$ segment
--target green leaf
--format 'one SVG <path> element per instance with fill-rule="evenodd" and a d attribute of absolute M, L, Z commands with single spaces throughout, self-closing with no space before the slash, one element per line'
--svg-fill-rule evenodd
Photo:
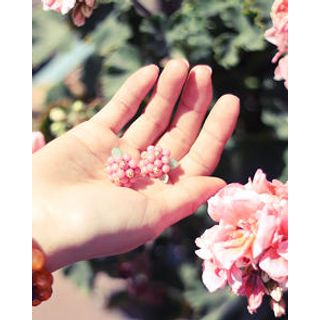
<path fill-rule="evenodd" d="M 262 17 L 269 15 L 269 9 L 259 6 L 255 6 L 255 15 L 259 14 L 259 19 L 252 18 L 251 15 L 244 13 L 244 7 L 242 2 L 233 0 L 217 0 L 213 1 L 199 0 L 191 0 L 183 2 L 181 10 L 176 13 L 171 19 L 169 26 L 167 23 L 166 38 L 172 50 L 180 49 L 192 61 L 198 61 L 202 59 L 206 59 L 213 53 L 214 57 L 218 64 L 226 68 L 234 67 L 239 64 L 242 50 L 247 51 L 256 51 L 263 50 L 266 46 L 261 25 Z M 246 6 L 246 13 L 248 10 Z"/>
<path fill-rule="evenodd" d="M 65 269 L 68 277 L 80 288 L 83 292 L 88 293 L 90 292 L 90 285 L 93 275 L 91 267 L 89 262 L 87 261 L 82 261 L 74 264 L 70 267 Z"/>
<path fill-rule="evenodd" d="M 279 180 L 285 183 L 288 181 L 288 149 L 284 152 L 283 156 L 283 160 L 285 164 L 284 168 L 283 169 L 280 178 L 279 176 Z"/>
<path fill-rule="evenodd" d="M 82 41 L 75 41 L 72 48 L 66 52 L 60 52 L 55 55 L 48 64 L 43 67 L 39 72 L 37 72 L 33 79 L 33 84 L 37 85 L 42 84 L 51 84 L 60 82 L 64 80 L 67 75 L 81 65 L 94 51 L 94 47 L 91 45 Z"/>
<path fill-rule="evenodd" d="M 274 113 L 268 110 L 264 110 L 262 114 L 262 120 L 264 124 L 268 125 L 274 129 L 275 134 L 278 139 L 283 140 L 288 140 L 288 115 L 287 113 L 277 114 L 279 113 Z"/>
<path fill-rule="evenodd" d="M 177 160 L 173 159 L 171 159 L 169 163 L 170 168 L 173 169 L 174 169 L 179 166 L 179 162 Z"/>
<path fill-rule="evenodd" d="M 97 0 L 97 4 L 112 4 L 116 6 L 117 10 L 121 11 L 122 12 L 128 11 L 133 5 L 133 4 L 132 0 Z"/>
<path fill-rule="evenodd" d="M 138 50 L 130 45 L 125 45 L 105 58 L 102 74 L 101 81 L 102 88 L 104 96 L 109 100 L 116 92 L 128 77 L 132 73 L 138 69 L 142 65 Z"/>
<path fill-rule="evenodd" d="M 32 66 L 36 67 L 52 57 L 56 53 L 68 50 L 72 47 L 74 42 L 77 38 L 68 25 L 65 18 L 55 12 L 48 12 L 39 7 L 33 10 L 32 25 Z"/>
<path fill-rule="evenodd" d="M 99 54 L 103 56 L 107 55 L 123 46 L 131 36 L 131 30 L 128 25 L 120 22 L 117 17 L 116 13 L 112 13 L 106 17 L 91 34 L 88 38 L 88 41 L 92 41 L 94 43 Z"/>
<path fill-rule="evenodd" d="M 112 156 L 117 157 L 118 157 L 122 156 L 122 152 L 120 148 L 113 148 L 112 151 Z"/>

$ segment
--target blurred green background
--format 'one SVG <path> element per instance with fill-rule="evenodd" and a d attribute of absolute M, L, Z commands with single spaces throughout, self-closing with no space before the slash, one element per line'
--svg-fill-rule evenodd
<path fill-rule="evenodd" d="M 236 130 L 226 147 L 219 165 L 214 174 L 230 182 L 236 181 L 243 183 L 261 167 L 270 179 L 276 178 L 287 181 L 287 151 L 288 129 L 287 91 L 282 82 L 273 81 L 274 65 L 270 62 L 277 49 L 264 40 L 264 32 L 271 26 L 270 13 L 272 0 L 111 0 L 105 0 L 96 9 L 83 27 L 74 27 L 69 16 L 62 16 L 54 12 L 44 12 L 39 1 L 33 0 L 33 130 L 42 130 L 48 142 L 77 124 L 89 118 L 106 103 L 129 75 L 141 66 L 154 62 L 162 68 L 170 58 L 186 57 L 191 65 L 208 64 L 213 68 L 215 100 L 225 93 L 233 93 L 241 98 L 241 114 Z M 266 299 L 256 315 L 249 315 L 246 309 L 246 300 L 230 294 L 228 289 L 219 291 L 213 294 L 208 293 L 201 281 L 201 261 L 194 254 L 195 248 L 194 239 L 214 223 L 207 217 L 205 204 L 192 216 L 171 227 L 156 240 L 132 252 L 114 257 L 81 262 L 63 270 L 87 294 L 92 295 L 96 275 L 102 271 L 112 277 L 125 279 L 126 288 L 112 294 L 105 292 L 105 308 L 120 310 L 124 319 L 203 319 L 207 320 L 250 319 L 274 319 Z"/>

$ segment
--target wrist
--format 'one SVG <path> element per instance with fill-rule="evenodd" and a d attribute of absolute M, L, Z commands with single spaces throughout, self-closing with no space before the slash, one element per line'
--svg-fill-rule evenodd
<path fill-rule="evenodd" d="M 75 237 L 71 230 L 69 230 L 63 220 L 59 222 L 59 218 L 53 214 L 48 212 L 43 206 L 41 212 L 35 209 L 33 211 L 32 232 L 32 236 L 41 246 L 46 255 L 47 264 L 46 264 L 48 272 L 53 272 L 57 270 L 80 260 L 82 260 L 81 253 L 80 239 Z"/>
<path fill-rule="evenodd" d="M 62 200 L 58 193 L 59 187 L 51 187 L 45 182 L 50 181 L 46 175 L 46 171 L 41 169 L 38 165 L 34 165 L 33 170 L 33 176 L 32 180 L 33 184 L 32 193 L 32 237 L 39 243 L 46 255 L 47 259 L 47 271 L 52 272 L 64 266 L 73 262 L 71 258 L 74 256 L 69 254 L 71 253 L 76 245 L 73 237 L 73 233 L 70 227 L 63 219 L 63 214 L 59 207 L 59 202 Z"/>
<path fill-rule="evenodd" d="M 64 249 L 64 245 L 59 240 L 59 231 L 57 226 L 52 215 L 48 213 L 47 209 L 43 206 L 39 205 L 33 198 L 32 223 L 32 236 L 39 244 L 42 248 L 46 255 L 47 259 L 47 269 L 50 273 L 58 269 L 57 264 L 61 264 L 55 257 L 57 253 Z"/>

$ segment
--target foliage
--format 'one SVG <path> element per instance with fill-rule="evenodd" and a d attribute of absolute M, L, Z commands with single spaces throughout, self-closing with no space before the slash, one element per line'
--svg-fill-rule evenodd
<path fill-rule="evenodd" d="M 205 63 L 211 65 L 214 71 L 215 97 L 230 92 L 240 96 L 242 106 L 239 122 L 235 133 L 226 148 L 215 174 L 229 182 L 236 181 L 243 183 L 260 167 L 272 178 L 287 178 L 287 92 L 282 83 L 273 81 L 274 66 L 270 62 L 276 50 L 264 40 L 263 33 L 270 25 L 270 11 L 272 0 L 143 0 L 138 1 L 108 0 L 99 5 L 83 27 L 77 28 L 72 25 L 70 18 L 51 12 L 44 12 L 39 5 L 33 9 L 33 77 L 35 93 L 40 90 L 41 104 L 34 112 L 34 128 L 43 130 L 48 140 L 60 135 L 76 124 L 89 118 L 107 102 L 129 74 L 144 64 L 153 63 L 163 66 L 168 59 L 174 57 L 186 57 L 192 65 Z M 194 239 L 213 223 L 206 216 L 206 206 L 202 206 L 194 215 L 170 228 L 156 240 L 132 252 L 114 257 L 92 260 L 87 263 L 69 267 L 65 270 L 81 286 L 90 291 L 93 285 L 95 274 L 100 271 L 106 272 L 113 277 L 127 278 L 128 289 L 113 296 L 106 307 L 121 309 L 129 318 L 140 319 L 249 319 L 245 303 L 225 290 L 211 295 L 207 292 L 201 281 L 201 262 L 194 255 L 195 246 Z M 250 319 L 272 319 L 272 312 L 266 307 Z"/>

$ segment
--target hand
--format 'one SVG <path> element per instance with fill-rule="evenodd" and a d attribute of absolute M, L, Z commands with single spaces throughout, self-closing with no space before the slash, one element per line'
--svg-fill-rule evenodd
<path fill-rule="evenodd" d="M 48 269 L 52 271 L 77 261 L 121 253 L 131 250 L 156 237 L 166 228 L 195 211 L 205 201 L 225 185 L 224 180 L 206 176 L 211 174 L 217 165 L 226 142 L 232 133 L 236 123 L 239 111 L 239 99 L 231 95 L 222 96 L 211 111 L 201 129 L 202 123 L 212 99 L 211 68 L 199 64 L 190 71 L 186 60 L 170 60 L 158 79 L 159 68 L 154 65 L 143 67 L 129 77 L 110 102 L 90 120 L 80 124 L 62 136 L 54 140 L 33 155 L 33 236 L 43 248 L 48 258 Z M 172 156 L 181 164 L 170 173 L 170 180 L 168 184 L 155 180 L 150 183 L 137 185 L 133 188 L 118 187 L 109 181 L 105 172 L 105 163 L 113 148 L 117 147 L 137 158 L 139 153 L 151 144 L 158 145 L 171 150 Z M 139 106 L 154 85 L 153 93 L 143 114 L 133 122 L 120 138 L 118 134 L 135 114 Z M 182 95 L 176 114 L 170 124 L 171 113 L 182 91 Z"/>

